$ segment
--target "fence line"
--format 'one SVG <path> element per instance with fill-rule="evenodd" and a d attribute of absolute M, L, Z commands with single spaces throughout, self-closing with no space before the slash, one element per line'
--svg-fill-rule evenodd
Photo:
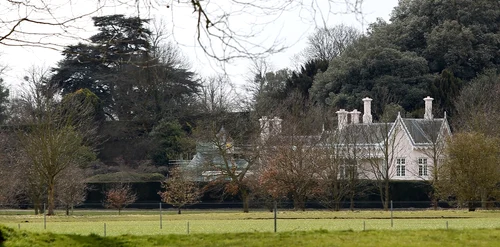
<path fill-rule="evenodd" d="M 156 205 L 155 209 L 140 210 L 136 208 L 125 209 L 122 216 L 118 217 L 117 211 L 86 208 L 78 209 L 78 215 L 88 215 L 90 220 L 81 221 L 73 217 L 63 218 L 59 217 L 53 218 L 45 214 L 34 216 L 31 210 L 11 208 L 6 208 L 7 205 L 1 205 L 0 213 L 1 219 L 0 224 L 13 228 L 31 231 L 48 231 L 62 233 L 87 234 L 93 233 L 105 236 L 128 234 L 148 235 L 153 234 L 184 234 L 207 233 L 244 232 L 274 232 L 316 230 L 353 230 L 358 231 L 392 229 L 398 230 L 411 229 L 433 229 L 500 228 L 500 212 L 493 214 L 486 212 L 479 218 L 469 217 L 457 217 L 454 211 L 446 214 L 446 210 L 435 211 L 428 210 L 417 212 L 417 216 L 412 216 L 414 208 L 399 208 L 391 207 L 389 212 L 385 211 L 361 213 L 362 216 L 357 216 L 360 210 L 351 213 L 348 209 L 342 209 L 347 213 L 324 210 L 310 210 L 312 215 L 302 214 L 285 207 L 280 207 L 280 203 L 275 202 L 271 211 L 260 208 L 254 208 L 254 211 L 258 211 L 258 217 L 244 217 L 237 213 L 234 219 L 230 216 L 219 218 L 210 215 L 210 210 L 203 210 L 209 214 L 196 213 L 188 214 L 186 219 L 176 215 L 178 211 L 166 203 L 141 203 L 150 206 Z M 391 206 L 404 202 L 393 201 Z M 240 212 L 232 208 L 227 212 Z M 63 211 L 59 210 L 57 215 L 64 215 Z M 440 216 L 439 212 L 443 212 L 446 217 Z M 235 206 L 241 206 L 241 203 L 234 203 Z M 319 218 L 316 211 L 322 212 Z M 7 220 L 13 214 L 12 221 Z M 192 212 L 198 209 L 187 209 Z M 228 208 L 215 208 L 225 210 Z"/>
<path fill-rule="evenodd" d="M 437 208 L 445 209 L 468 208 L 471 202 L 475 207 L 485 209 L 493 209 L 500 208 L 500 201 L 475 201 L 458 203 L 456 202 L 443 202 L 438 202 Z M 184 206 L 183 209 L 197 209 L 201 210 L 208 209 L 238 209 L 243 207 L 243 202 L 230 202 L 223 201 L 219 202 L 202 202 L 190 205 Z M 271 211 L 276 207 L 282 209 L 294 209 L 294 205 L 292 201 L 277 201 L 275 206 L 275 201 L 250 201 L 250 209 L 265 210 Z M 406 210 L 434 208 L 433 202 L 429 201 L 391 201 L 391 206 L 395 210 Z M 128 209 L 158 209 L 169 210 L 177 208 L 164 202 L 136 202 L 125 206 Z M 379 201 L 355 201 L 353 209 L 359 210 L 368 209 L 383 209 L 383 204 Z M 331 209 L 335 206 L 334 202 L 327 202 L 309 201 L 305 203 L 305 210 Z M 72 209 L 106 209 L 105 205 L 101 202 L 92 202 L 73 206 Z M 25 204 L 0 204 L 0 211 L 8 209 L 34 209 L 36 205 L 24 203 Z M 343 201 L 338 204 L 340 210 L 350 209 L 350 202 Z M 45 203 L 39 205 L 40 213 L 44 213 Z M 56 209 L 65 209 L 65 205 L 56 204 Z"/>

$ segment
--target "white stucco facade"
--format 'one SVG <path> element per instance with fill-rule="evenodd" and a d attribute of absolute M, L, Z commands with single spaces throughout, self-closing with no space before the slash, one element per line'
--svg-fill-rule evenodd
<path fill-rule="evenodd" d="M 433 175 L 435 162 L 438 166 L 444 159 L 444 150 L 447 138 L 451 136 L 450 128 L 446 118 L 433 118 L 431 102 L 432 98 L 428 97 L 424 99 L 426 106 L 426 111 L 423 118 L 402 118 L 399 114 L 394 122 L 388 123 L 374 123 L 368 122 L 360 124 L 355 121 L 351 121 L 351 126 L 347 125 L 336 131 L 344 131 L 347 127 L 355 128 L 358 126 L 366 130 L 360 135 L 376 135 L 372 132 L 378 132 L 378 138 L 365 138 L 355 144 L 358 149 L 358 153 L 359 165 L 358 170 L 360 175 L 367 179 L 380 179 L 380 176 L 387 177 L 391 180 L 431 180 Z M 362 99 L 366 103 L 372 101 L 368 98 Z"/>

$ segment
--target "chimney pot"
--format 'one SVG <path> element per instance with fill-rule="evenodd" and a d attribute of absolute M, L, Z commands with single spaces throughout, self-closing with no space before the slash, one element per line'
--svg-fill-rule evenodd
<path fill-rule="evenodd" d="M 354 110 L 350 112 L 351 116 L 351 123 L 354 124 L 358 124 L 359 122 L 359 120 L 361 112 L 360 112 L 356 109 L 354 109 Z"/>
<path fill-rule="evenodd" d="M 338 116 L 338 129 L 341 130 L 347 126 L 348 122 L 348 112 L 343 109 L 340 109 L 340 110 L 336 112 Z"/>

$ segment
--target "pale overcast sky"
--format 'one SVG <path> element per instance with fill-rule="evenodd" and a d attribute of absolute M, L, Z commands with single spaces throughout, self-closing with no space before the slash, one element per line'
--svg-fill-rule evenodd
<path fill-rule="evenodd" d="M 361 30 L 366 28 L 368 24 L 374 21 L 378 17 L 388 20 L 392 10 L 397 4 L 399 0 L 364 0 L 363 9 L 364 16 L 334 14 L 322 13 L 323 7 L 319 6 L 316 12 L 293 11 L 282 14 L 269 20 L 261 16 L 252 20 L 247 16 L 243 15 L 235 19 L 234 24 L 240 31 L 253 30 L 263 28 L 258 37 L 264 44 L 277 40 L 289 48 L 283 52 L 271 56 L 269 60 L 274 70 L 293 66 L 292 57 L 306 47 L 306 37 L 313 32 L 316 26 L 322 26 L 324 22 L 328 26 L 333 26 L 341 23 L 355 26 Z M 194 15 L 191 7 L 187 4 L 185 9 L 176 8 L 175 11 L 170 8 L 159 13 L 157 10 L 149 12 L 145 11 L 140 13 L 142 18 L 152 18 L 159 17 L 163 19 L 167 29 L 173 32 L 173 37 L 180 47 L 184 54 L 191 62 L 194 70 L 202 76 L 208 76 L 220 73 L 221 69 L 219 64 L 210 61 L 196 43 L 194 32 Z M 53 67 L 62 57 L 59 51 L 41 48 L 27 47 L 9 47 L 0 45 L 0 64 L 6 64 L 9 68 L 6 74 L 2 76 L 5 82 L 11 87 L 20 87 L 25 70 L 33 66 Z M 235 84 L 242 85 L 249 72 L 250 62 L 242 60 L 234 60 L 227 64 L 225 69 Z M 80 30 L 75 32 L 76 36 L 88 38 L 95 32 L 90 17 L 79 20 Z M 99 14 L 115 14 L 136 15 L 135 9 L 123 9 L 109 8 L 100 12 Z M 77 39 L 58 39 L 52 41 L 64 44 L 77 44 Z M 262 23 L 271 23 L 261 26 L 250 26 L 248 22 L 255 23 L 255 21 Z M 341 10 L 345 7 L 340 5 L 331 7 Z M 83 10 L 77 7 L 71 9 L 71 11 Z M 59 9 L 63 12 L 70 10 L 65 9 Z"/>

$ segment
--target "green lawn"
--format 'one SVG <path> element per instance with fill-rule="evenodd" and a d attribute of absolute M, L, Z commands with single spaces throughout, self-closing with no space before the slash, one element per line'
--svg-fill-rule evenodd
<path fill-rule="evenodd" d="M 324 230 L 306 231 L 297 231 L 278 233 L 236 233 L 214 234 L 152 235 L 146 236 L 126 235 L 111 237 L 102 237 L 96 234 L 86 235 L 41 233 L 35 233 L 10 229 L 0 226 L 0 239 L 6 239 L 0 246 L 4 247 L 19 246 L 70 246 L 74 247 L 81 246 L 139 246 L 143 247 L 154 246 L 246 246 L 285 246 L 289 247 L 298 246 L 302 247 L 313 246 L 422 246 L 430 247 L 453 246 L 500 246 L 500 229 L 437 230 L 383 230 L 354 232 L 356 231 L 328 231 Z"/>
<path fill-rule="evenodd" d="M 242 213 L 235 211 L 187 211 L 179 216 L 172 211 L 164 212 L 162 216 L 162 229 L 160 229 L 160 217 L 158 211 L 148 211 L 128 210 L 119 215 L 113 211 L 84 211 L 78 211 L 72 216 L 59 215 L 46 217 L 46 229 L 44 229 L 44 216 L 27 215 L 23 210 L 17 214 L 12 211 L 8 214 L 0 215 L 0 224 L 16 229 L 26 230 L 32 232 L 46 232 L 87 235 L 92 233 L 103 236 L 106 227 L 106 236 L 116 236 L 125 234 L 136 235 L 175 234 L 200 233 L 237 233 L 260 232 L 274 232 L 274 226 L 273 213 L 264 211 L 247 213 Z M 393 211 L 394 219 L 391 226 L 390 212 L 382 211 L 342 211 L 338 212 L 326 211 L 308 211 L 304 212 L 288 211 L 282 211 L 278 213 L 277 228 L 278 232 L 326 230 L 331 231 L 395 230 L 436 229 L 493 229 L 500 228 L 500 211 L 484 211 L 468 212 L 464 210 L 423 210 L 419 211 Z"/>

